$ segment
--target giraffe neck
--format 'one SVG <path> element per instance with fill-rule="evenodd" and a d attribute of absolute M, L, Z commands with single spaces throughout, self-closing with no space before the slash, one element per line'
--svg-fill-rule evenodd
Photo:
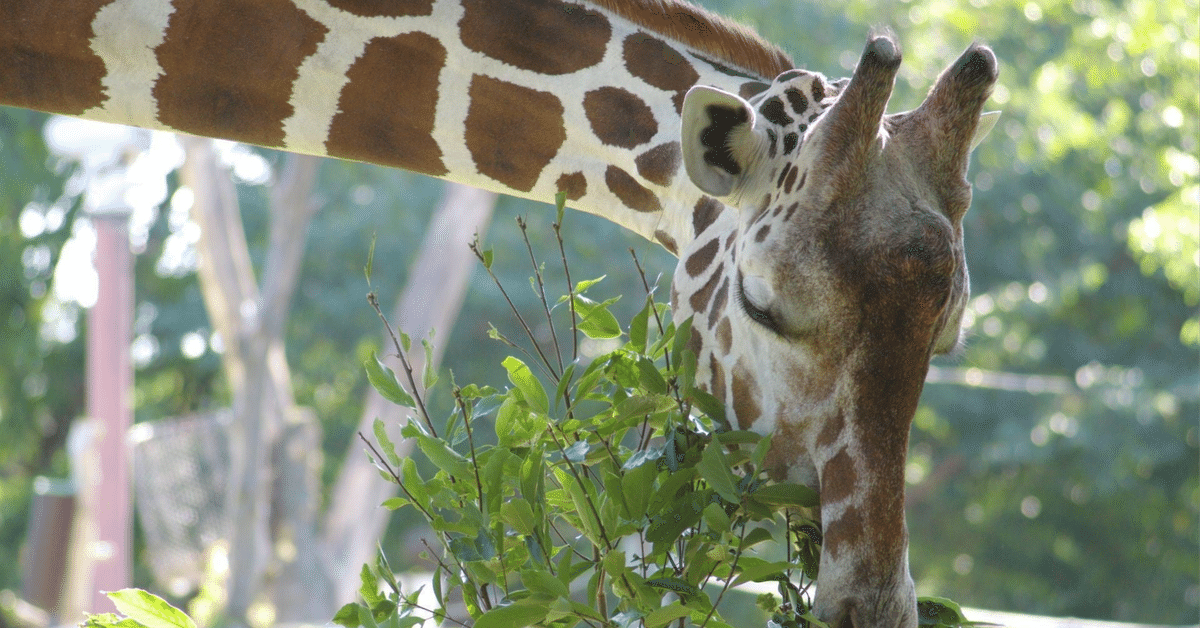
<path fill-rule="evenodd" d="M 499 192 L 546 202 L 565 191 L 572 207 L 610 219 L 678 253 L 694 235 L 693 213 L 709 200 L 684 176 L 678 138 L 684 93 L 697 82 L 748 96 L 791 65 L 783 53 L 744 30 L 675 0 L 407 0 L 388 3 L 359 0 L 274 0 L 171 3 L 165 0 L 79 1 L 48 8 L 42 2 L 9 2 L 0 21 L 0 63 L 13 70 L 0 75 L 0 103 L 99 120 L 234 140 L 293 151 L 395 166 Z"/>

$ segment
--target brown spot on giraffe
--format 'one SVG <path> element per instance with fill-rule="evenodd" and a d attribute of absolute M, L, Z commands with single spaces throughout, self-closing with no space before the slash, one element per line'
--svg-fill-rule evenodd
<path fill-rule="evenodd" d="M 560 192 L 565 192 L 569 200 L 577 200 L 581 198 L 586 194 L 587 186 L 587 181 L 585 175 L 581 172 L 565 173 L 560 176 L 556 183 L 557 190 Z"/>
<path fill-rule="evenodd" d="M 698 236 L 712 224 L 724 209 L 725 207 L 720 201 L 708 196 L 704 196 L 699 200 L 694 208 L 692 218 L 694 235 Z"/>
<path fill-rule="evenodd" d="M 635 161 L 639 175 L 650 182 L 663 186 L 668 186 L 679 169 L 681 158 L 681 150 L 679 142 L 668 142 L 653 148 L 638 156 Z"/>
<path fill-rule="evenodd" d="M 328 4 L 334 7 L 358 16 L 369 17 L 394 17 L 427 16 L 432 14 L 433 0 L 327 0 Z"/>
<path fill-rule="evenodd" d="M 713 239 L 698 249 L 685 260 L 685 267 L 689 275 L 693 277 L 697 276 L 707 268 L 713 262 L 720 247 L 719 239 Z"/>
<path fill-rule="evenodd" d="M 445 64 L 446 50 L 431 36 L 420 32 L 371 40 L 349 70 L 347 83 L 339 97 L 339 113 L 332 119 L 326 149 L 329 154 L 355 160 L 386 164 L 437 176 L 447 174 L 440 149 L 432 137 L 440 69 Z M 398 107 L 394 98 L 397 93 L 404 93 L 404 107 Z M 393 77 L 395 82 L 389 85 L 380 85 L 380 77 Z M 402 76 L 394 71 L 397 67 L 408 68 Z"/>
<path fill-rule="evenodd" d="M 662 230 L 656 230 L 654 234 L 654 239 L 660 243 L 664 248 L 672 254 L 678 256 L 678 245 L 674 238 L 672 237 L 666 232 Z"/>
<path fill-rule="evenodd" d="M 694 312 L 700 312 L 706 308 L 713 291 L 716 287 L 718 281 L 723 273 L 723 264 L 718 264 L 717 268 L 707 282 L 698 290 L 691 295 L 689 299 L 689 304 Z"/>
<path fill-rule="evenodd" d="M 647 213 L 661 211 L 662 207 L 656 194 L 639 183 L 633 176 L 616 166 L 610 166 L 606 169 L 605 178 L 606 185 L 618 198 L 624 205 L 636 211 Z"/>
<path fill-rule="evenodd" d="M 716 334 L 719 348 L 722 354 L 729 354 L 732 344 L 732 335 L 731 324 L 728 316 L 723 316 L 716 329 Z"/>
<path fill-rule="evenodd" d="M 70 114 L 81 114 L 89 108 L 101 105 L 106 100 L 102 80 L 106 73 L 103 61 L 89 49 L 87 42 L 95 36 L 92 25 L 95 15 L 110 0 L 92 0 L 73 2 L 69 12 L 57 3 L 34 0 L 5 0 L 0 27 L 0 58 L 7 61 L 0 75 L 0 101 L 7 105 Z"/>
<path fill-rule="evenodd" d="M 770 231 L 771 226 L 769 223 L 761 226 L 756 233 L 754 238 L 756 242 L 760 243 L 766 238 Z"/>
<path fill-rule="evenodd" d="M 709 311 L 710 326 L 717 320 L 718 313 L 724 310 L 728 294 L 729 278 L 725 277 L 722 282 L 715 295 Z"/>
<path fill-rule="evenodd" d="M 159 121 L 177 130 L 196 135 L 219 137 L 266 146 L 280 146 L 284 138 L 283 121 L 294 113 L 289 98 L 302 61 L 315 52 L 329 30 L 287 0 L 264 0 L 253 2 L 214 0 L 210 2 L 179 3 L 169 20 L 164 39 L 155 52 L 163 73 L 154 85 L 153 94 L 158 106 Z"/>
<path fill-rule="evenodd" d="M 759 388 L 748 364 L 743 358 L 738 360 L 737 365 L 732 374 L 732 404 L 736 418 L 736 424 L 740 430 L 751 429 L 752 425 L 761 415 L 761 408 L 758 400 L 760 395 Z"/>
<path fill-rule="evenodd" d="M 835 455 L 826 462 L 822 470 L 820 495 L 823 504 L 833 504 L 841 501 L 851 496 L 857 488 L 858 474 L 855 462 L 844 447 Z"/>
<path fill-rule="evenodd" d="M 862 512 L 857 506 L 851 505 L 844 510 L 841 516 L 834 520 L 826 522 L 824 528 L 824 543 L 822 547 L 822 552 L 828 552 L 831 559 L 836 560 L 846 547 L 855 547 L 861 545 L 865 536 L 866 523 Z"/>
<path fill-rule="evenodd" d="M 784 182 L 784 187 L 785 193 L 791 193 L 793 187 L 796 182 L 799 168 L 793 167 L 789 172 Z"/>
<path fill-rule="evenodd" d="M 816 443 L 818 447 L 827 447 L 833 444 L 841 434 L 845 424 L 845 418 L 843 412 L 839 411 L 830 419 L 826 421 L 818 435 Z"/>
<path fill-rule="evenodd" d="M 639 31 L 627 37 L 623 43 L 623 59 L 629 72 L 652 86 L 663 90 L 676 92 L 672 98 L 677 113 L 682 111 L 683 100 L 687 90 L 699 80 L 699 76 L 691 64 L 677 51 L 661 40 Z"/>
<path fill-rule="evenodd" d="M 479 172 L 517 190 L 528 192 L 535 186 L 541 173 L 557 153 L 566 139 L 562 105 L 556 95 L 476 74 L 472 79 L 468 95 L 470 103 L 465 124 L 466 144 Z"/>
<path fill-rule="evenodd" d="M 710 370 L 712 374 L 710 388 L 709 392 L 720 401 L 724 401 L 726 396 L 724 368 L 718 359 L 716 353 L 711 353 L 709 362 Z"/>
<path fill-rule="evenodd" d="M 461 41 L 469 49 L 518 68 L 546 75 L 563 75 L 596 65 L 602 60 L 611 34 L 611 26 L 606 17 L 581 5 L 553 0 L 533 3 L 520 0 L 462 0 L 463 16 L 459 23 Z"/>
<path fill-rule="evenodd" d="M 594 134 L 603 144 L 625 148 L 634 148 L 652 140 L 657 131 L 658 125 L 651 110 L 640 97 L 624 89 L 615 87 L 602 87 L 585 94 L 583 105 L 585 113 Z"/>

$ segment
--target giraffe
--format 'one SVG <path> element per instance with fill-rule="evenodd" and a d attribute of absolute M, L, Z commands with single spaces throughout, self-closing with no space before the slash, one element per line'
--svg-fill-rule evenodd
<path fill-rule="evenodd" d="M 902 55 L 892 35 L 872 35 L 851 78 L 836 80 L 797 68 L 781 50 L 742 27 L 678 0 L 82 0 L 66 4 L 11 0 L 0 11 L 0 104 L 387 165 L 539 201 L 564 191 L 572 207 L 607 218 L 665 247 L 679 258 L 671 290 L 676 319 L 693 318 L 691 346 L 698 357 L 697 384 L 722 401 L 737 427 L 775 435 L 769 472 L 819 489 L 824 542 L 815 615 L 834 626 L 911 628 L 917 624 L 903 507 L 907 438 L 930 359 L 956 346 L 969 289 L 961 226 L 972 195 L 965 177 L 970 152 L 996 121 L 981 110 L 997 77 L 997 60 L 987 47 L 976 43 L 940 75 L 922 105 L 909 112 L 884 115 Z"/>

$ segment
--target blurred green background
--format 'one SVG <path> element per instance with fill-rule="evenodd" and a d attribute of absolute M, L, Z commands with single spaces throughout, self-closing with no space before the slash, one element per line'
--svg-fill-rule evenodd
<path fill-rule="evenodd" d="M 906 53 L 891 112 L 915 107 L 939 72 L 975 39 L 990 43 L 1001 63 L 1001 78 L 988 107 L 1004 114 L 971 165 L 976 198 L 965 224 L 973 294 L 967 319 L 970 341 L 961 355 L 937 361 L 915 422 L 908 470 L 912 570 L 921 594 L 946 595 L 966 605 L 1033 613 L 1164 623 L 1196 623 L 1200 606 L 1198 446 L 1200 407 L 1200 244 L 1198 135 L 1200 51 L 1197 0 L 940 0 L 839 6 L 778 0 L 710 0 L 703 4 L 749 25 L 790 52 L 800 65 L 833 76 L 849 75 L 871 26 L 892 27 Z M 26 531 L 34 475 L 66 475 L 64 440 L 69 423 L 83 412 L 83 311 L 55 294 L 54 275 L 79 215 L 80 188 L 73 167 L 48 155 L 41 139 L 42 114 L 0 107 L 0 479 L 0 588 L 19 588 L 16 552 Z M 320 192 L 327 206 L 316 216 L 287 342 L 298 402 L 316 409 L 323 426 L 328 482 L 358 420 L 364 386 L 360 361 L 378 340 L 378 320 L 365 303 L 363 269 L 372 234 L 378 234 L 373 283 L 386 303 L 397 296 L 441 183 L 407 173 L 330 160 L 320 171 Z M 183 219 L 164 204 L 138 242 L 136 420 L 146 422 L 227 403 L 218 355 L 182 350 L 209 335 Z M 570 214 L 566 229 L 587 235 L 568 238 L 575 279 L 607 273 L 606 294 L 627 294 L 618 312 L 628 316 L 641 298 L 627 248 L 631 247 L 667 284 L 674 260 L 654 247 L 591 216 Z M 502 346 L 485 340 L 488 321 L 504 327 L 509 316 L 494 288 L 479 271 L 444 362 L 458 380 L 503 385 Z M 503 198 L 489 237 L 510 290 L 533 304 L 514 215 L 527 215 L 537 249 L 551 257 L 549 206 Z M 242 180 L 239 190 L 256 262 L 264 256 L 266 187 Z M 273 165 L 279 154 L 253 149 Z M 135 584 L 151 584 L 143 568 Z"/>

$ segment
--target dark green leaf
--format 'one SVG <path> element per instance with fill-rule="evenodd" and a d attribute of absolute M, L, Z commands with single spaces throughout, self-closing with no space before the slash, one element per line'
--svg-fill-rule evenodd
<path fill-rule="evenodd" d="M 788 506 L 813 507 L 819 503 L 819 494 L 811 488 L 796 483 L 778 483 L 763 486 L 752 494 L 755 498 L 768 504 L 779 506 Z"/>
<path fill-rule="evenodd" d="M 548 608 L 541 604 L 524 605 L 518 604 L 493 608 L 482 615 L 474 624 L 474 628 L 523 628 L 540 622 L 548 614 Z"/>
<path fill-rule="evenodd" d="M 704 450 L 700 461 L 696 466 L 702 478 L 724 499 L 728 502 L 737 504 L 740 500 L 736 487 L 737 480 L 732 472 L 724 453 L 723 446 L 718 443 L 710 443 Z"/>
<path fill-rule="evenodd" d="M 412 397 L 401 388 L 393 371 L 379 362 L 374 351 L 363 363 L 370 383 L 385 399 L 402 406 L 412 408 L 416 406 Z"/>

